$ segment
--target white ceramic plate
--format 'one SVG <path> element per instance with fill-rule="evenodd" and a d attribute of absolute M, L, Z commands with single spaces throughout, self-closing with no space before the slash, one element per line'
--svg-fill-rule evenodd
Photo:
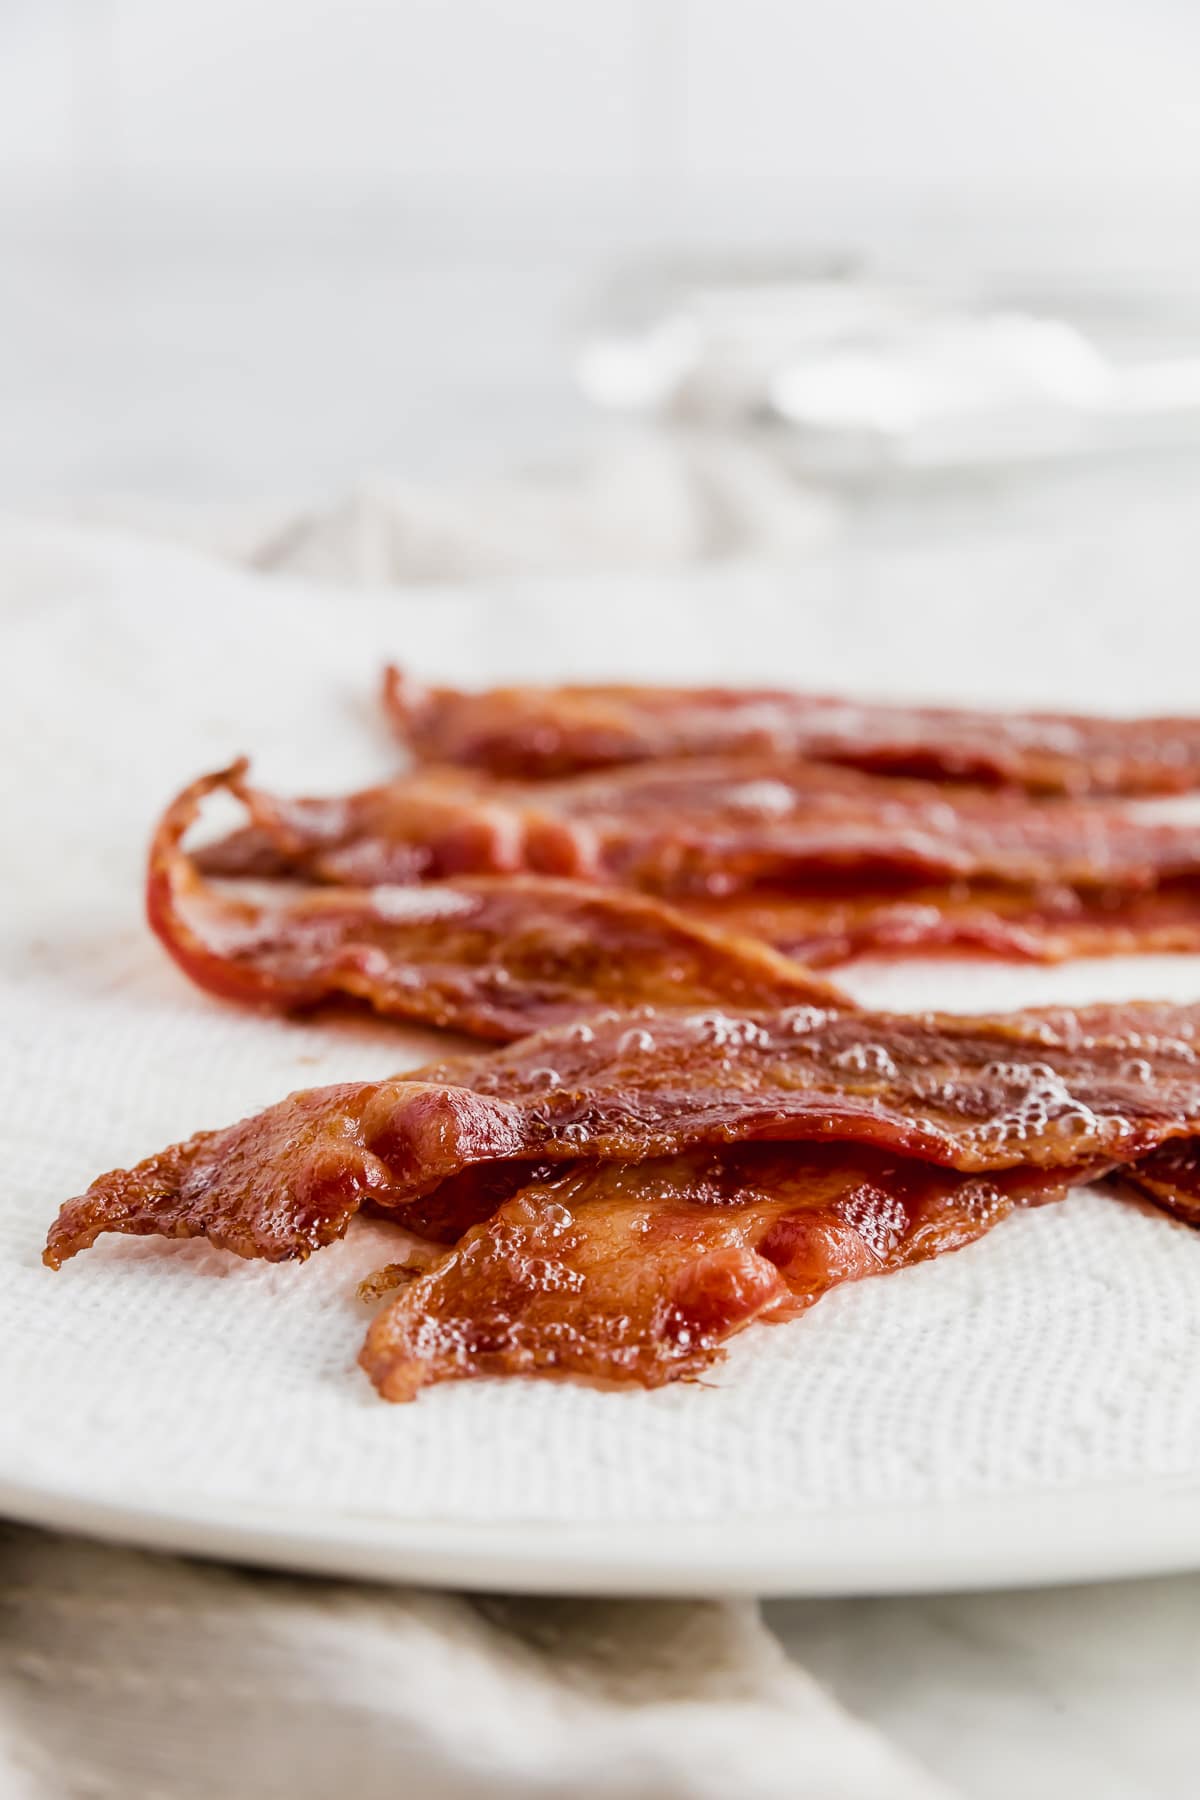
<path fill-rule="evenodd" d="M 933 1592 L 1036 1585 L 1161 1574 L 1200 1566 L 1200 1485 L 1174 1484 L 913 1509 L 862 1510 L 814 1518 L 696 1525 L 498 1525 L 395 1520 L 288 1509 L 187 1506 L 158 1511 L 127 1496 L 111 1500 L 0 1481 L 0 1510 L 14 1518 L 136 1546 L 296 1571 L 478 1591 L 667 1597 L 749 1594 L 767 1597 Z"/>
<path fill-rule="evenodd" d="M 147 824 L 176 785 L 248 748 L 268 784 L 309 791 L 375 777 L 395 760 L 371 699 L 376 668 L 388 653 L 467 680 L 594 673 L 844 683 L 1006 699 L 1031 695 L 1027 651 L 1036 611 L 1045 669 L 1059 670 L 1061 699 L 1137 706 L 1186 704 L 1199 645 L 1192 620 L 1172 623 L 1169 667 L 1134 670 L 1102 615 L 1082 648 L 1033 595 L 958 621 L 948 590 L 924 583 L 894 635 L 858 570 L 853 591 L 817 569 L 801 610 L 792 582 L 733 574 L 664 593 L 662 583 L 531 587 L 499 595 L 361 596 L 260 582 L 182 554 L 112 540 L 15 529 L 0 533 L 0 591 L 10 609 L 0 765 L 12 780 L 0 969 L 5 1064 L 0 1088 L 1 1502 L 14 1516 L 152 1545 L 293 1567 L 471 1587 L 608 1592 L 861 1592 L 1071 1579 L 1200 1565 L 1200 1236 L 1094 1193 L 1007 1223 L 977 1247 L 894 1278 L 840 1290 L 793 1324 L 743 1335 L 711 1383 L 627 1396 L 550 1383 L 459 1383 L 398 1409 L 380 1403 L 354 1364 L 366 1317 L 354 1294 L 358 1277 L 387 1258 L 388 1227 L 364 1224 L 301 1269 L 244 1264 L 201 1245 L 108 1240 L 53 1276 L 37 1260 L 54 1209 L 98 1172 L 260 1107 L 296 1086 L 389 1073 L 439 1051 L 434 1039 L 367 1021 L 285 1023 L 216 1004 L 184 983 L 141 924 L 139 887 Z M 1047 999 L 1200 995 L 1200 962 L 1178 957 L 1039 970 L 949 963 L 857 971 L 856 991 L 898 1005 L 995 1006 Z M 942 658 L 931 685 L 925 650 L 935 640 Z"/>

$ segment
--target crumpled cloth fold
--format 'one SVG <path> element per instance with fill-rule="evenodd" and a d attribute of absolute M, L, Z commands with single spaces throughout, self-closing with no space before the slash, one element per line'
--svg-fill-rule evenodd
<path fill-rule="evenodd" d="M 667 431 L 633 436 L 606 450 L 491 478 L 439 486 L 384 473 L 365 478 L 350 491 L 327 500 L 189 507 L 115 497 L 83 505 L 74 516 L 184 542 L 250 568 L 344 585 L 436 583 L 535 575 L 678 569 L 743 556 L 790 557 L 827 541 L 839 525 L 840 505 L 793 472 L 781 438 Z"/>

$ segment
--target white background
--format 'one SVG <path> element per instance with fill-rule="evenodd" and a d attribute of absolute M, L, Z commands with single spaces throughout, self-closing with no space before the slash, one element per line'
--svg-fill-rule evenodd
<path fill-rule="evenodd" d="M 1187 0 L 504 0 L 205 0 L 1 0 L 0 54 L 0 499 L 150 493 L 181 499 L 329 492 L 373 469 L 435 475 L 488 469 L 599 435 L 570 382 L 570 352 L 606 273 L 627 256 L 691 248 L 864 249 L 919 269 L 1109 271 L 1190 281 L 1200 200 L 1200 11 Z"/>
<path fill-rule="evenodd" d="M 1194 83 L 1200 16 L 1183 0 L 723 0 L 322 0 L 6 0 L 0 16 L 0 155 L 9 170 L 37 166 L 125 176 L 314 175 L 320 182 L 464 179 L 502 186 L 593 183 L 682 185 L 738 179 L 774 186 L 884 188 L 902 200 L 905 191 L 1006 189 L 1028 181 L 1108 189 L 1194 173 L 1200 138 Z"/>

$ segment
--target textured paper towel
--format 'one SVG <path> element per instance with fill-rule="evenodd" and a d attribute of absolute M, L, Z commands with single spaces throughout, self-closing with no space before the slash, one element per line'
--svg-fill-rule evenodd
<path fill-rule="evenodd" d="M 1197 627 L 1173 621 L 1170 656 L 1131 662 L 1124 620 L 1098 607 L 1088 626 L 1043 616 L 1035 594 L 974 619 L 951 593 L 912 594 L 901 616 L 815 565 L 808 586 L 737 571 L 688 585 L 581 582 L 409 595 L 356 595 L 243 575 L 178 550 L 13 524 L 0 534 L 6 645 L 0 736 L 7 858 L 3 925 L 4 1115 L 0 1135 L 6 1403 L 0 1423 L 0 1476 L 169 1502 L 180 1495 L 446 1519 L 724 1521 L 1200 1473 L 1200 1237 L 1091 1194 L 1006 1225 L 978 1247 L 906 1275 L 837 1292 L 800 1322 L 740 1338 L 714 1386 L 617 1396 L 564 1385 L 463 1383 L 401 1409 L 381 1405 L 353 1365 L 365 1322 L 354 1282 L 382 1258 L 388 1228 L 366 1224 L 301 1268 L 256 1267 L 194 1245 L 107 1241 L 54 1277 L 37 1260 L 56 1203 L 95 1175 L 200 1127 L 227 1122 L 297 1086 L 384 1073 L 430 1054 L 434 1039 L 365 1022 L 285 1024 L 221 1006 L 188 987 L 142 926 L 139 889 L 148 821 L 189 775 L 248 749 L 267 783 L 331 788 L 387 770 L 397 756 L 372 708 L 377 666 L 386 653 L 469 683 L 494 676 L 617 673 L 781 679 L 879 689 L 1055 697 L 1121 705 L 1187 703 Z M 1200 994 L 1200 964 L 1189 958 L 1047 970 L 911 966 L 856 975 L 860 994 L 959 1007 L 1065 996 Z"/>

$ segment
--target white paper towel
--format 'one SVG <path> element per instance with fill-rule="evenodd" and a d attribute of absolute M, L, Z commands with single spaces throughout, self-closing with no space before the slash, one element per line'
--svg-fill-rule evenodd
<path fill-rule="evenodd" d="M 0 590 L 7 624 L 0 739 L 7 863 L 0 947 L 4 1042 L 0 1256 L 6 1294 L 0 1475 L 169 1507 L 201 1498 L 461 1520 L 715 1521 L 752 1532 L 753 1520 L 1200 1473 L 1200 1240 L 1141 1212 L 1089 1195 L 1013 1223 L 959 1257 L 831 1296 L 806 1320 L 742 1338 L 715 1386 L 616 1397 L 560 1385 L 481 1383 L 435 1391 L 408 1409 L 382 1406 L 353 1365 L 365 1318 L 352 1294 L 357 1276 L 386 1257 L 387 1227 L 367 1224 L 301 1269 L 243 1265 L 198 1245 L 107 1242 L 54 1277 L 37 1260 L 56 1203 L 105 1168 L 268 1103 L 290 1087 L 390 1071 L 434 1051 L 434 1039 L 367 1022 L 288 1024 L 223 1007 L 187 987 L 142 926 L 139 891 L 148 821 L 177 784 L 244 748 L 266 782 L 317 789 L 375 777 L 396 760 L 371 698 L 385 654 L 455 679 L 600 673 L 769 679 L 920 691 L 1073 698 L 1090 704 L 1181 705 L 1192 675 L 1195 627 L 1175 621 L 1172 657 L 1130 661 L 1127 622 L 1099 606 L 1086 638 L 1019 593 L 1002 618 L 962 619 L 945 591 L 914 597 L 897 620 L 814 565 L 809 584 L 740 570 L 689 585 L 590 582 L 367 596 L 249 577 L 177 550 L 15 523 L 0 532 Z M 323 1736 L 297 1731 L 293 1793 L 319 1792 L 320 1745 L 337 1741 L 344 1705 L 389 1755 L 425 1722 L 442 1794 L 476 1792 L 454 1712 L 401 1691 L 423 1658 L 450 1656 L 531 1736 L 526 1761 L 484 1734 L 490 1765 L 518 1793 L 704 1794 L 725 1724 L 742 1760 L 742 1793 L 934 1793 L 799 1686 L 761 1682 L 745 1614 L 699 1609 L 705 1656 L 654 1663 L 655 1609 L 613 1613 L 605 1630 L 656 1706 L 671 1681 L 699 1682 L 699 1711 L 629 1713 L 588 1673 L 590 1715 L 557 1711 L 563 1649 L 530 1667 L 465 1605 L 334 1593 L 353 1626 L 339 1644 L 354 1672 L 380 1658 L 385 1674 L 356 1701 L 349 1679 Z M 31 1794 L 162 1791 L 174 1800 L 229 1791 L 200 1755 L 240 1673 L 265 1709 L 320 1720 L 314 1691 L 334 1664 L 316 1593 L 18 1535 L 9 1548 L 29 1575 L 43 1646 L 11 1591 L 5 1707 L 10 1760 Z M 1110 994 L 1197 995 L 1200 973 L 1193 958 L 1045 970 L 908 965 L 856 975 L 863 996 L 952 1007 Z M 147 1697 L 181 1717 L 134 1775 L 98 1722 L 145 1716 Z M 45 1686 L 74 1697 L 92 1732 L 46 1762 Z M 637 1742 L 598 1776 L 587 1730 L 611 1732 L 619 1717 Z M 735 1663 L 749 1683 L 748 1713 L 713 1707 Z M 72 1599 L 48 1603 L 64 1555 Z M 226 1675 L 195 1661 L 210 1636 Z M 174 1610 L 184 1629 L 147 1630 Z"/>
<path fill-rule="evenodd" d="M 388 1227 L 365 1224 L 302 1267 L 244 1264 L 199 1244 L 107 1240 L 53 1277 L 37 1257 L 56 1204 L 98 1174 L 199 1128 L 228 1122 L 298 1086 L 385 1073 L 436 1052 L 437 1039 L 365 1021 L 288 1023 L 221 1005 L 189 987 L 142 925 L 139 892 L 148 822 L 177 783 L 248 748 L 267 782 L 335 787 L 397 763 L 373 704 L 377 667 L 388 652 L 471 681 L 502 671 L 785 672 L 830 680 L 813 651 L 838 625 L 754 579 L 703 589 L 681 633 L 679 611 L 636 590 L 540 589 L 417 596 L 330 594 L 244 576 L 179 552 L 12 530 L 0 548 L 11 630 L 1 739 L 10 858 L 4 928 L 6 1357 L 17 1379 L 0 1423 L 3 1466 L 61 1487 L 88 1475 L 112 1492 L 274 1501 L 416 1518 L 564 1521 L 730 1521 L 1200 1473 L 1200 1238 L 1110 1198 L 1088 1195 L 1007 1224 L 981 1245 L 900 1277 L 839 1290 L 802 1320 L 739 1338 L 714 1385 L 614 1396 L 567 1384 L 469 1383 L 434 1391 L 409 1408 L 384 1407 L 353 1364 L 367 1317 L 353 1292 L 358 1277 L 387 1257 Z M 1193 958 L 1039 970 L 907 965 L 881 975 L 894 999 L 959 1006 L 1045 992 L 1200 992 Z M 888 674 L 898 687 L 920 675 L 893 654 Z"/>

